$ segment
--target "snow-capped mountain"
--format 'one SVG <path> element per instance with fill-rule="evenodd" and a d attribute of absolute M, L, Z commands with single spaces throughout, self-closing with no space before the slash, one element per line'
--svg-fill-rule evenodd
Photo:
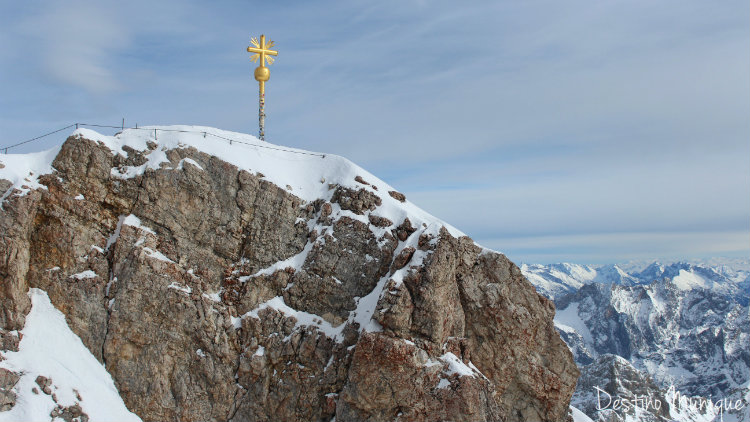
<path fill-rule="evenodd" d="M 635 277 L 643 283 L 660 280 L 671 279 L 680 290 L 705 289 L 724 295 L 730 296 L 746 305 L 750 296 L 750 271 L 727 265 L 712 266 L 703 264 L 693 264 L 685 262 L 678 262 L 667 265 L 654 262 L 636 274 Z"/>
<path fill-rule="evenodd" d="M 572 264 L 568 263 L 562 263 L 558 264 L 545 265 L 537 264 L 522 264 L 521 269 L 523 273 L 532 284 L 534 284 L 538 292 L 553 300 L 566 294 L 574 292 L 581 287 L 594 281 L 597 277 L 597 273 L 596 269 L 585 265 Z"/>
<path fill-rule="evenodd" d="M 131 128 L 109 137 L 84 128 L 74 132 L 60 147 L 38 154 L 0 154 L 0 420 L 106 420 L 361 421 L 481 420 L 486 421 L 565 421 L 580 370 L 554 326 L 554 304 L 541 297 L 506 256 L 481 247 L 455 228 L 414 205 L 402 193 L 345 158 L 264 143 L 249 135 L 196 126 Z"/>
<path fill-rule="evenodd" d="M 528 278 L 543 293 L 555 292 L 556 310 L 555 325 L 573 353 L 582 373 L 573 403 L 583 411 L 590 410 L 592 375 L 602 372 L 603 356 L 616 356 L 626 361 L 634 370 L 622 371 L 620 382 L 601 380 L 602 386 L 608 382 L 621 389 L 624 382 L 637 372 L 639 377 L 649 377 L 664 395 L 671 385 L 683 395 L 707 397 L 742 398 L 746 395 L 750 378 L 750 326 L 748 307 L 748 272 L 741 267 L 723 265 L 717 266 L 679 262 L 670 264 L 654 263 L 628 273 L 614 265 L 595 268 L 568 264 L 521 266 Z M 711 420 L 708 414 L 683 413 L 678 420 Z M 606 365 L 613 367 L 612 358 L 608 358 Z M 668 415 L 653 416 L 657 420 Z"/>
<path fill-rule="evenodd" d="M 554 300 L 568 294 L 573 293 L 585 285 L 593 283 L 625 285 L 629 286 L 649 283 L 667 278 L 673 279 L 676 285 L 683 289 L 695 287 L 705 288 L 728 295 L 735 296 L 737 300 L 745 301 L 750 290 L 750 260 L 734 260 L 726 261 L 716 260 L 717 264 L 678 262 L 666 264 L 655 262 L 644 264 L 613 264 L 594 266 L 568 263 L 548 264 L 522 264 L 521 268 L 523 273 L 535 286 L 540 293 Z"/>

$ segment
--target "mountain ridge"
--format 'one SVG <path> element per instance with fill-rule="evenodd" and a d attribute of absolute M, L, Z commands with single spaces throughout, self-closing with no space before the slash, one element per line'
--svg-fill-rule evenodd
<path fill-rule="evenodd" d="M 628 285 L 648 284 L 668 278 L 672 279 L 676 278 L 688 289 L 690 285 L 710 283 L 712 289 L 721 290 L 728 294 L 743 297 L 742 291 L 747 292 L 750 287 L 750 259 L 738 259 L 716 264 L 706 264 L 712 260 L 722 262 L 723 258 L 713 258 L 708 260 L 695 261 L 689 260 L 682 261 L 678 260 L 664 263 L 658 260 L 643 262 L 637 265 L 613 264 L 590 265 L 569 263 L 545 264 L 521 264 L 522 270 L 540 292 L 548 297 L 553 298 L 573 292 L 587 284 L 596 283 Z M 623 267 L 630 267 L 626 271 Z"/>

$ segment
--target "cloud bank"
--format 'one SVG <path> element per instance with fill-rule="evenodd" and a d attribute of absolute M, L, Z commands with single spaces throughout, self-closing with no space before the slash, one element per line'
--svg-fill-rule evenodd
<path fill-rule="evenodd" d="M 264 33 L 276 42 L 280 53 L 267 88 L 267 138 L 271 142 L 347 156 L 403 190 L 412 201 L 453 224 L 487 246 L 504 251 L 516 261 L 551 262 L 565 259 L 586 262 L 672 256 L 750 255 L 750 119 L 750 24 L 747 20 L 750 4 L 737 0 L 715 3 L 699 1 L 533 2 L 343 2 L 249 4 L 237 1 L 206 4 L 202 2 L 32 2 L 5 6 L 0 31 L 0 81 L 7 90 L 0 100 L 3 146 L 76 121 L 135 124 L 200 124 L 251 133 L 257 132 L 257 88 L 245 49 L 251 36 Z"/>

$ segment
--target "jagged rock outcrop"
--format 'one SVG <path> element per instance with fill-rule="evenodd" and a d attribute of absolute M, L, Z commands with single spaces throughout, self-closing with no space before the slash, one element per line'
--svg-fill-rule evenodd
<path fill-rule="evenodd" d="M 20 378 L 18 374 L 3 368 L 0 368 L 0 411 L 5 411 L 10 409 L 15 405 L 17 396 L 13 389 Z"/>
<path fill-rule="evenodd" d="M 573 357 L 553 327 L 554 304 L 539 295 L 505 256 L 483 249 L 422 213 L 412 214 L 404 198 L 385 195 L 387 184 L 360 176 L 335 181 L 311 174 L 322 186 L 317 198 L 295 196 L 302 188 L 276 183 L 256 170 L 242 168 L 185 144 L 167 146 L 128 132 L 109 140 L 82 130 L 66 141 L 52 164 L 54 171 L 38 178 L 45 188 L 7 196 L 0 214 L 3 237 L 0 246 L 0 327 L 7 332 L 21 329 L 30 304 L 25 292 L 32 287 L 44 290 L 91 353 L 107 367 L 129 409 L 145 420 L 270 420 L 405 421 L 456 420 L 478 421 L 565 420 L 578 373 Z M 70 416 L 83 409 L 60 409 L 58 413 Z M 357 167 L 334 156 L 337 166 Z"/>

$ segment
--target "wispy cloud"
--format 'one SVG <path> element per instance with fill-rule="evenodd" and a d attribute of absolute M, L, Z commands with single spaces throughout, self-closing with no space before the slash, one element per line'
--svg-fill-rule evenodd
<path fill-rule="evenodd" d="M 618 233 L 715 233 L 714 251 L 725 251 L 720 233 L 750 232 L 750 142 L 750 44 L 747 0 L 731 0 L 714 3 L 692 0 L 590 2 L 581 0 L 482 1 L 469 3 L 408 1 L 356 2 L 333 0 L 311 3 L 162 1 L 100 2 L 77 0 L 63 4 L 49 1 L 13 4 L 2 17 L 9 25 L 0 25 L 0 81 L 7 89 L 0 101 L 3 135 L 22 140 L 32 121 L 46 129 L 75 117 L 105 121 L 200 124 L 256 133 L 257 87 L 245 49 L 250 36 L 264 33 L 276 42 L 280 53 L 267 88 L 267 136 L 272 142 L 344 155 L 385 178 L 419 205 L 493 247 L 508 251 L 514 241 L 525 242 L 529 255 L 537 242 L 538 257 L 568 256 L 563 243 L 553 251 L 540 240 L 553 236 L 569 240 L 568 250 L 602 251 L 592 233 L 611 233 L 607 240 L 631 248 L 623 254 L 645 251 L 661 256 L 688 244 L 675 236 L 662 236 L 663 242 L 637 236 L 617 241 Z"/>
<path fill-rule="evenodd" d="M 686 260 L 717 256 L 747 258 L 746 248 L 750 237 L 747 231 L 713 231 L 657 232 L 577 234 L 554 236 L 524 236 L 493 238 L 480 237 L 478 241 L 484 245 L 502 252 L 515 262 L 540 263 L 575 262 L 585 264 L 601 264 L 632 261 L 668 260 Z"/>
<path fill-rule="evenodd" d="M 20 24 L 27 36 L 32 40 L 33 45 L 28 46 L 34 52 L 28 57 L 36 57 L 41 63 L 45 72 L 59 83 L 70 85 L 96 95 L 101 95 L 113 92 L 122 86 L 118 76 L 118 63 L 112 58 L 130 45 L 132 35 L 122 20 L 117 15 L 114 10 L 102 7 L 100 3 L 92 1 L 71 1 L 73 2 L 56 3 L 40 8 L 41 14 L 30 16 Z"/>

